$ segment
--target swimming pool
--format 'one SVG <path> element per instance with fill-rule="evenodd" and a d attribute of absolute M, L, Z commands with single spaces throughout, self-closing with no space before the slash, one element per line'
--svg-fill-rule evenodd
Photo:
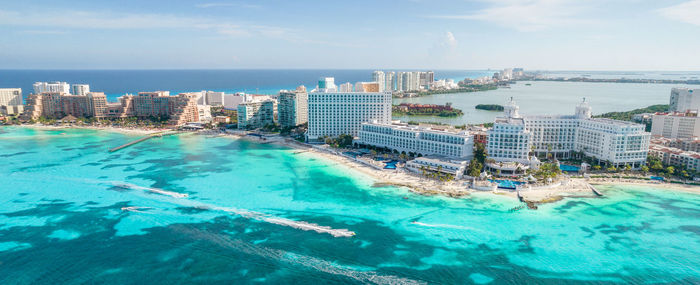
<path fill-rule="evenodd" d="M 386 162 L 386 164 L 384 168 L 385 169 L 396 169 L 396 164 L 399 162 L 395 160 L 391 160 L 393 161 Z"/>
<path fill-rule="evenodd" d="M 513 190 L 517 188 L 515 187 L 521 185 L 525 184 L 525 182 L 514 181 L 510 180 L 489 180 L 490 182 L 494 182 L 498 184 L 498 188 L 505 189 L 509 189 Z"/>
<path fill-rule="evenodd" d="M 569 165 L 565 165 L 561 164 L 559 167 L 561 171 L 570 172 L 578 172 L 580 168 L 581 167 Z"/>

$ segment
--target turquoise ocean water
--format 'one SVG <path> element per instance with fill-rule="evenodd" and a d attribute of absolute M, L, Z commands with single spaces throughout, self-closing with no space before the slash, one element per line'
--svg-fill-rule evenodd
<path fill-rule="evenodd" d="M 225 283 L 298 283 L 387 284 L 408 283 L 475 284 L 652 283 L 699 283 L 700 275 L 700 195 L 643 187 L 604 187 L 604 198 L 570 199 L 542 206 L 537 210 L 508 211 L 519 204 L 512 199 L 486 193 L 459 199 L 413 195 L 404 188 L 374 187 L 372 179 L 324 159 L 282 147 L 239 140 L 190 135 L 154 139 L 111 154 L 106 150 L 135 138 L 129 135 L 91 130 L 48 130 L 3 126 L 0 135 L 0 284 L 115 283 L 120 284 Z M 298 222 L 354 231 L 355 237 L 339 237 L 293 227 Z"/>

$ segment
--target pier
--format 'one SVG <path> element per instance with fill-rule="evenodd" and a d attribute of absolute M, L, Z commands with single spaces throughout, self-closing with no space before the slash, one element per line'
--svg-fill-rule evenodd
<path fill-rule="evenodd" d="M 161 132 L 152 134 L 127 143 L 116 147 L 114 148 L 109 149 L 109 152 L 114 152 L 125 148 L 156 137 L 160 137 L 179 134 L 183 132 L 179 131 L 164 131 L 166 132 Z"/>
<path fill-rule="evenodd" d="M 604 195 L 600 192 L 593 186 L 589 184 L 589 186 L 593 193 L 598 196 L 602 196 Z"/>

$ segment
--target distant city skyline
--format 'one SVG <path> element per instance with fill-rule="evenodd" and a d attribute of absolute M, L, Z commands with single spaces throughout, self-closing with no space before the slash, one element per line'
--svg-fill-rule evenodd
<path fill-rule="evenodd" d="M 329 2 L 268 0 L 254 1 L 195 0 L 171 1 L 164 0 L 107 2 L 80 0 L 5 1 L 0 9 L 0 69 L 324 69 L 454 69 L 477 70 L 523 67 L 532 70 L 658 70 L 691 71 L 700 69 L 699 38 L 694 35 L 700 34 L 700 0 L 651 1 L 647 0 L 587 1 L 561 0 L 496 0 L 456 1 L 426 0 Z"/>

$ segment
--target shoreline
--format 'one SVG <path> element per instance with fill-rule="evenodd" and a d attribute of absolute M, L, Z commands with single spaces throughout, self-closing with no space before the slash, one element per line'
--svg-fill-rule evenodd
<path fill-rule="evenodd" d="M 393 186 L 406 188 L 413 193 L 426 196 L 433 195 L 441 195 L 452 198 L 459 198 L 467 196 L 473 193 L 490 193 L 494 195 L 507 196 L 516 199 L 520 199 L 531 208 L 536 208 L 537 205 L 555 202 L 568 198 L 594 198 L 599 197 L 591 190 L 590 185 L 613 186 L 623 185 L 652 187 L 700 195 L 700 187 L 697 186 L 645 180 L 609 178 L 567 178 L 554 185 L 537 187 L 533 189 L 518 192 L 499 189 L 494 191 L 472 189 L 466 186 L 467 180 L 445 182 L 441 182 L 420 176 L 407 170 L 381 170 L 340 154 L 334 149 L 300 143 L 292 139 L 275 135 L 264 141 L 247 136 L 242 133 L 224 132 L 209 130 L 194 133 L 200 135 L 238 139 L 242 139 L 257 143 L 272 144 L 288 147 L 293 150 L 308 153 L 334 164 L 340 164 L 370 178 L 374 182 L 373 187 Z M 168 129 L 154 129 L 84 126 L 63 126 L 41 125 L 16 125 L 14 126 L 42 129 L 86 129 L 120 133 L 128 135 L 147 135 Z"/>
<path fill-rule="evenodd" d="M 73 129 L 80 129 L 95 130 L 111 132 L 120 133 L 130 135 L 147 135 L 163 131 L 170 130 L 168 129 L 156 129 L 134 128 L 121 127 L 107 126 L 77 126 L 73 125 L 63 126 L 35 124 L 21 124 L 19 125 L 6 125 L 9 126 L 14 126 L 18 127 L 39 129 L 48 130 Z"/>

